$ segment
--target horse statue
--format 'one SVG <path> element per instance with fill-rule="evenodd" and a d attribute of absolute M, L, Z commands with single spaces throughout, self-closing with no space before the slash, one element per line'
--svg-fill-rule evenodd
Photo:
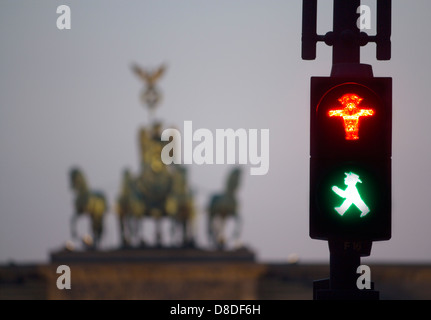
<path fill-rule="evenodd" d="M 141 195 L 138 190 L 137 181 L 132 175 L 128 169 L 124 169 L 121 190 L 117 200 L 116 212 L 117 212 L 120 224 L 120 229 L 121 245 L 125 248 L 130 247 L 137 243 L 143 244 L 145 242 L 140 238 L 141 228 L 141 224 L 146 212 L 146 208 Z"/>
<path fill-rule="evenodd" d="M 238 202 L 236 198 L 236 192 L 238 188 L 241 172 L 241 168 L 234 168 L 230 173 L 227 180 L 226 187 L 223 193 L 212 195 L 208 208 L 208 234 L 210 242 L 213 245 L 218 249 L 224 249 L 226 245 L 225 232 L 225 225 L 228 218 L 233 218 L 235 222 L 235 227 L 233 235 L 235 240 L 238 240 L 240 234 L 241 220 L 240 216 L 238 213 Z"/>
<path fill-rule="evenodd" d="M 180 247 L 195 247 L 193 224 L 195 216 L 195 208 L 193 195 L 188 186 L 187 177 L 187 170 L 182 166 L 176 165 L 172 167 L 172 190 L 167 200 L 166 209 L 172 220 L 172 237 L 175 243 Z"/>
<path fill-rule="evenodd" d="M 76 224 L 77 218 L 85 214 L 90 218 L 91 226 L 92 238 L 84 240 L 88 248 L 99 248 L 100 243 L 103 232 L 103 222 L 104 216 L 108 209 L 107 202 L 105 196 L 102 192 L 95 191 L 91 191 L 88 186 L 83 172 L 77 168 L 73 168 L 69 171 L 71 187 L 75 194 L 75 199 L 74 204 L 75 210 L 71 220 L 71 233 L 73 238 L 77 238 Z"/>

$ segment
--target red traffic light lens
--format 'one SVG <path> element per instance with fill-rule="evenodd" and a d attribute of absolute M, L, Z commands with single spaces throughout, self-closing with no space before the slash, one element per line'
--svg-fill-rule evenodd
<path fill-rule="evenodd" d="M 345 140 L 359 140 L 359 121 L 361 117 L 371 116 L 375 114 L 373 109 L 362 109 L 358 107 L 358 106 L 363 99 L 357 95 L 352 93 L 344 94 L 338 101 L 342 104 L 342 109 L 335 109 L 328 112 L 329 117 L 333 117 L 335 116 L 343 118 L 345 133 Z"/>

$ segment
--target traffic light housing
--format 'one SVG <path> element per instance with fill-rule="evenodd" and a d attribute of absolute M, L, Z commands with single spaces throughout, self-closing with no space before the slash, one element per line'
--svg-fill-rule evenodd
<path fill-rule="evenodd" d="M 311 102 L 310 117 L 311 121 L 310 148 L 310 238 L 327 240 L 336 239 L 357 241 L 370 240 L 368 241 L 389 240 L 391 236 L 391 150 L 392 96 L 392 78 L 360 77 L 356 78 L 330 77 L 311 77 Z"/>

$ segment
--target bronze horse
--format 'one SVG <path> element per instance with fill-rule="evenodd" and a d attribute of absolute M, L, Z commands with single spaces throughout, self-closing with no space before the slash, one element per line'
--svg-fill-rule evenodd
<path fill-rule="evenodd" d="M 171 234 L 177 244 L 181 247 L 194 247 L 195 243 L 193 225 L 195 215 L 194 198 L 187 181 L 187 170 L 182 166 L 176 165 L 172 167 L 172 189 L 167 199 L 166 205 L 166 209 L 172 221 L 172 230 Z"/>
<path fill-rule="evenodd" d="M 137 179 L 134 178 L 127 168 L 123 173 L 123 179 L 120 193 L 117 199 L 117 205 L 116 209 L 118 216 L 120 227 L 121 247 L 130 247 L 137 243 L 142 243 L 143 239 L 140 238 L 141 222 L 146 213 L 146 208 L 137 185 Z"/>
<path fill-rule="evenodd" d="M 231 172 L 227 180 L 226 187 L 223 193 L 212 195 L 208 209 L 208 234 L 210 242 L 213 245 L 218 249 L 223 249 L 226 245 L 226 239 L 224 233 L 225 224 L 227 219 L 233 218 L 235 222 L 234 238 L 237 239 L 240 233 L 241 221 L 240 215 L 238 213 L 238 202 L 236 198 L 236 192 L 238 188 L 241 172 L 240 168 L 234 168 Z"/>
<path fill-rule="evenodd" d="M 108 205 L 104 193 L 90 190 L 88 186 L 83 172 L 78 168 L 73 168 L 69 171 L 71 187 L 75 194 L 74 206 L 75 210 L 71 220 L 71 233 L 73 238 L 77 238 L 76 224 L 77 218 L 85 214 L 90 218 L 92 237 L 92 241 L 86 244 L 88 247 L 95 248 L 99 247 L 103 232 L 103 224 L 104 216 L 108 209 Z"/>

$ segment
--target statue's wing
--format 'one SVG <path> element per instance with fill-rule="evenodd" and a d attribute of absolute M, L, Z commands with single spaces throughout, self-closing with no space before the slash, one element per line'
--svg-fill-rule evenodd
<path fill-rule="evenodd" d="M 134 64 L 132 65 L 132 69 L 136 75 L 138 75 L 144 82 L 148 82 L 150 80 L 150 76 L 141 68 L 138 65 Z"/>
<path fill-rule="evenodd" d="M 151 79 L 153 83 L 157 81 L 163 74 L 165 71 L 166 67 L 163 63 L 151 76 Z"/>

